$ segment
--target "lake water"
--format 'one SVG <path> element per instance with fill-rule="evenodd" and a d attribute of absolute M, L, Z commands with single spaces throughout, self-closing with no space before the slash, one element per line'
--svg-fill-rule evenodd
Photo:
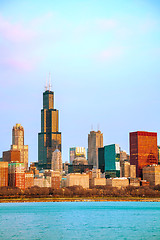
<path fill-rule="evenodd" d="M 56 240 L 65 239 L 65 240 L 72 239 L 117 239 L 115 240 L 124 239 L 132 239 L 137 240 L 141 239 L 149 240 L 156 239 L 156 240 L 160 239 L 160 203 L 152 202 L 59 202 L 47 203 L 44 202 L 40 203 L 0 203 L 0 239 L 8 240 L 15 239 L 24 239 L 28 240 L 33 239 L 52 239 Z"/>

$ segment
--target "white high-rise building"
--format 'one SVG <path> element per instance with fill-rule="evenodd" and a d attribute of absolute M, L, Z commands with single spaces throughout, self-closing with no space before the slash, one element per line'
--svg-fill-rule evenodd
<path fill-rule="evenodd" d="M 52 154 L 51 169 L 55 171 L 59 171 L 61 174 L 62 170 L 62 158 L 61 153 L 57 148 Z"/>

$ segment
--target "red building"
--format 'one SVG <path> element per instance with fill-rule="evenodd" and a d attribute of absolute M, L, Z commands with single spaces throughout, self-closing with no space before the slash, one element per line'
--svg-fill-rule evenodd
<path fill-rule="evenodd" d="M 157 133 L 153 132 L 138 131 L 136 132 L 131 132 L 130 135 L 130 164 L 132 165 L 136 165 L 136 176 L 138 177 L 142 177 L 142 168 L 148 165 L 157 164 L 158 164 L 158 158 L 157 139 Z"/>
<path fill-rule="evenodd" d="M 7 151 L 4 151 L 3 154 L 3 161 L 6 162 L 10 163 L 13 162 L 20 162 L 20 151 L 18 150 L 11 150 Z"/>
<path fill-rule="evenodd" d="M 23 190 L 25 189 L 25 168 L 24 163 L 9 163 L 8 166 L 8 182 L 9 186 L 13 187 L 17 187 Z"/>
<path fill-rule="evenodd" d="M 56 189 L 60 189 L 61 180 L 61 176 L 59 171 L 53 171 L 51 174 L 51 188 Z"/>

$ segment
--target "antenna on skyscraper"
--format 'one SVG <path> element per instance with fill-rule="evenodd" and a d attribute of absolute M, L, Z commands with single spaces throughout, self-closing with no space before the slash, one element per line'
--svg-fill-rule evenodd
<path fill-rule="evenodd" d="M 99 122 L 97 125 L 97 129 L 99 132 L 100 129 Z"/>
<path fill-rule="evenodd" d="M 93 124 L 91 124 L 91 130 L 93 130 Z"/>
<path fill-rule="evenodd" d="M 46 84 L 45 89 L 47 92 L 47 73 L 46 76 Z"/>
<path fill-rule="evenodd" d="M 51 73 L 49 71 L 49 91 L 51 91 Z"/>

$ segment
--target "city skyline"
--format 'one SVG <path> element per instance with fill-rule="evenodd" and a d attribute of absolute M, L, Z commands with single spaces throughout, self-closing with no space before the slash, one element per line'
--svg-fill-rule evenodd
<path fill-rule="evenodd" d="M 17 123 L 21 123 L 25 131 L 25 142 L 29 147 L 29 162 L 38 161 L 38 140 L 37 135 L 41 128 L 40 113 L 42 106 L 42 94 L 44 90 L 47 75 L 50 70 L 52 78 L 52 89 L 55 93 L 56 107 L 60 112 L 60 130 L 62 134 L 62 156 L 63 162 L 69 159 L 68 149 L 73 146 L 83 146 L 87 149 L 87 137 L 93 124 L 93 130 L 98 131 L 98 125 L 104 137 L 104 145 L 111 144 L 119 144 L 121 148 L 129 153 L 129 132 L 142 130 L 146 131 L 157 132 L 159 145 L 159 123 L 160 115 L 158 109 L 160 103 L 159 96 L 160 80 L 159 60 L 160 52 L 160 28 L 159 5 L 158 1 L 116 1 L 117 4 L 101 1 L 97 2 L 93 1 L 68 1 L 40 3 L 30 1 L 18 1 L 6 3 L 1 3 L 0 18 L 1 47 L 1 55 L 0 59 L 1 65 L 0 71 L 1 87 L 0 93 L 1 111 L 1 121 L 3 141 L 0 145 L 0 152 L 8 150 L 11 143 L 11 129 Z"/>

